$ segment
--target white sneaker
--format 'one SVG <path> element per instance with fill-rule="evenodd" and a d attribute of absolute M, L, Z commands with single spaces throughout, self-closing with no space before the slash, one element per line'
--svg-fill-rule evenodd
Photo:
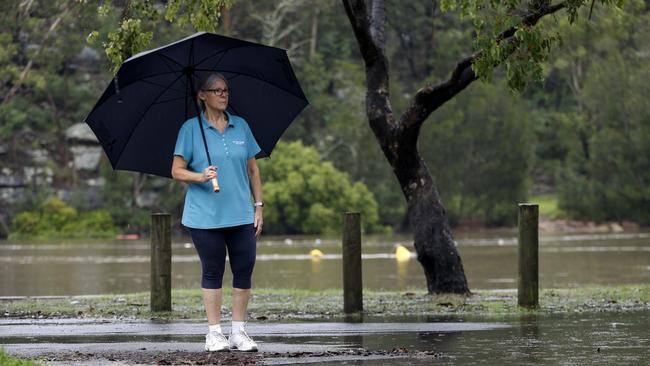
<path fill-rule="evenodd" d="M 214 352 L 229 351 L 230 345 L 228 341 L 225 336 L 221 333 L 213 332 L 209 332 L 206 336 L 205 350 L 210 352 Z"/>
<path fill-rule="evenodd" d="M 231 334 L 228 340 L 231 349 L 244 352 L 257 352 L 258 348 L 257 344 L 248 335 L 244 329 L 240 329 L 240 330 L 236 332 Z"/>

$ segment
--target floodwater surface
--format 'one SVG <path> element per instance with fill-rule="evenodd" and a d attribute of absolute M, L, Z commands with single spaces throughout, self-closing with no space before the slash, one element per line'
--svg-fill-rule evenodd
<path fill-rule="evenodd" d="M 150 245 L 147 240 L 128 241 L 35 243 L 0 241 L 0 296 L 73 295 L 140 292 L 149 290 L 150 256 Z M 648 283 L 650 279 L 650 231 L 618 234 L 592 234 L 546 235 L 540 237 L 540 288 L 562 288 L 589 285 L 629 284 Z M 258 253 L 253 280 L 255 287 L 270 288 L 292 288 L 318 290 L 342 287 L 341 240 L 311 237 L 289 238 L 262 238 L 258 243 Z M 471 289 L 513 289 L 517 287 L 517 230 L 485 230 L 478 232 L 456 233 L 457 244 Z M 413 254 L 410 259 L 398 260 L 394 254 L 396 245 L 403 245 L 413 251 L 411 239 L 405 236 L 368 237 L 363 238 L 363 283 L 365 288 L 377 290 L 400 290 L 426 287 L 422 269 Z M 173 238 L 172 283 L 173 288 L 199 288 L 200 278 L 200 262 L 188 237 Z M 319 249 L 324 255 L 318 259 L 308 255 L 312 249 Z M 228 287 L 232 279 L 227 266 L 223 285 Z"/>
<path fill-rule="evenodd" d="M 258 341 L 261 353 L 299 353 L 285 360 L 276 357 L 265 360 L 265 364 L 293 364 L 321 362 L 327 365 L 353 364 L 426 365 L 644 365 L 650 364 L 650 314 L 647 310 L 621 313 L 609 312 L 600 313 L 534 314 L 509 316 L 497 319 L 482 317 L 437 316 L 415 317 L 370 317 L 357 324 L 330 322 L 302 322 L 290 323 L 254 322 L 247 325 L 248 332 Z M 204 323 L 141 321 L 126 323 L 94 323 L 86 319 L 54 320 L 0 320 L 0 342 L 8 353 L 24 357 L 37 357 L 44 354 L 61 356 L 57 358 L 75 360 L 75 353 L 92 353 L 95 360 L 117 356 L 138 359 L 140 353 L 176 351 L 184 352 L 188 355 L 202 355 Z M 351 356 L 338 360 L 326 357 L 314 357 L 301 353 L 354 350 L 359 348 L 370 351 L 371 357 Z M 389 352 L 395 349 L 405 350 L 398 358 Z M 422 353 L 435 356 L 417 356 Z M 226 325 L 224 332 L 230 331 Z"/>

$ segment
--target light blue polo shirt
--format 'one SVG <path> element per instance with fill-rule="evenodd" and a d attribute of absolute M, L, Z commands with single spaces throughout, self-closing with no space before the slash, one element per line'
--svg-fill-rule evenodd
<path fill-rule="evenodd" d="M 247 171 L 247 160 L 261 151 L 246 121 L 242 118 L 226 112 L 229 122 L 222 134 L 215 128 L 208 124 L 204 114 L 202 114 L 202 125 L 213 165 L 217 166 L 217 176 L 221 192 L 214 192 L 210 181 L 203 183 L 190 183 L 186 194 L 181 224 L 187 227 L 204 229 L 228 227 L 253 223 L 254 215 L 249 178 Z M 187 167 L 190 171 L 201 172 L 209 165 L 197 119 L 194 117 L 186 121 L 182 126 L 178 134 L 174 155 L 180 156 L 188 163 Z"/>

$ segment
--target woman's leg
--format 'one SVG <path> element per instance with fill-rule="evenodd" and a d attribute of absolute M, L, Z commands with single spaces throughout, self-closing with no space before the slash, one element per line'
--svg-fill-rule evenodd
<path fill-rule="evenodd" d="M 215 325 L 220 324 L 221 316 L 220 311 L 221 307 L 222 293 L 221 289 L 210 289 L 202 288 L 203 297 L 203 301 L 206 313 L 207 318 L 209 325 Z"/>
<path fill-rule="evenodd" d="M 255 230 L 252 224 L 230 228 L 227 233 L 226 243 L 227 243 L 231 269 L 233 274 L 233 296 L 232 300 L 233 304 L 233 321 L 245 321 L 247 314 L 247 308 L 251 292 L 252 278 L 252 274 L 255 262 L 256 252 L 256 245 Z"/>
<path fill-rule="evenodd" d="M 225 266 L 226 247 L 225 236 L 219 229 L 189 229 L 193 242 L 201 261 L 202 269 L 202 275 L 201 284 L 203 295 L 203 300 L 209 325 L 214 325 L 219 324 L 220 320 L 222 280 Z"/>
<path fill-rule="evenodd" d="M 232 317 L 232 321 L 239 321 L 244 322 L 246 319 L 247 311 L 247 307 L 251 292 L 250 288 L 248 289 L 233 288 L 232 299 L 233 306 Z"/>

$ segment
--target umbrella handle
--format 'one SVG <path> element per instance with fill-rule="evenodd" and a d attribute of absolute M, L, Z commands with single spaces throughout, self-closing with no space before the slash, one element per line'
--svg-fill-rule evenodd
<path fill-rule="evenodd" d="M 214 178 L 212 178 L 211 181 L 213 187 L 213 191 L 216 193 L 220 191 L 219 185 L 216 177 Z"/>

